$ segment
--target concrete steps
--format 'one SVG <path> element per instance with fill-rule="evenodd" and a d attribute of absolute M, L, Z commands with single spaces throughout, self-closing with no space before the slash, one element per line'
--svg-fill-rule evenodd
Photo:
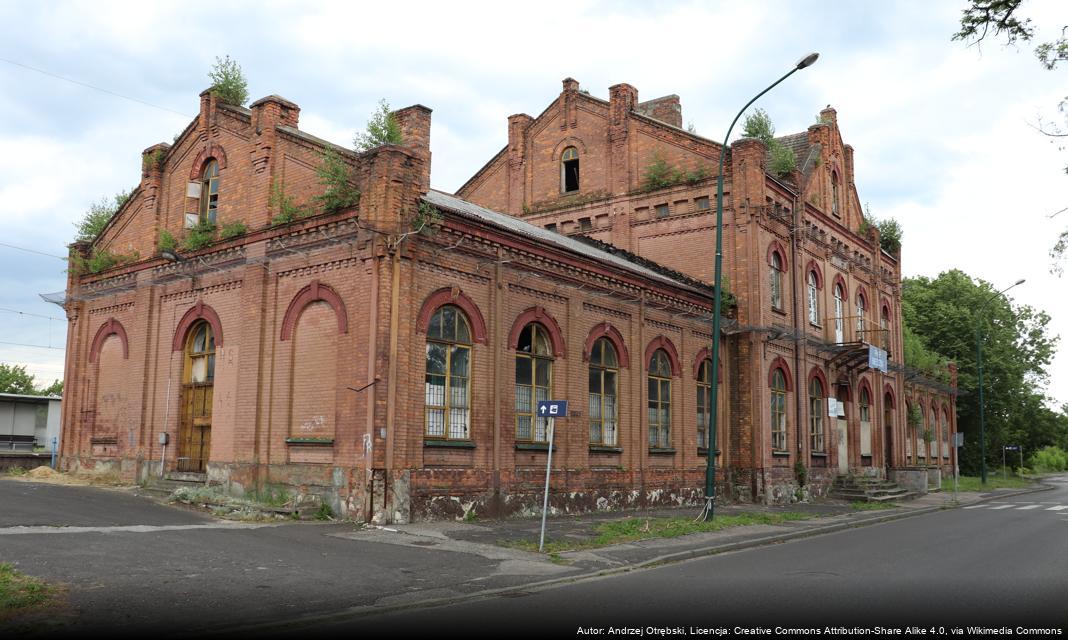
<path fill-rule="evenodd" d="M 163 499 L 169 497 L 176 489 L 184 487 L 195 488 L 204 486 L 207 482 L 206 474 L 182 472 L 167 473 L 163 478 L 153 477 L 140 490 L 144 494 Z"/>
<path fill-rule="evenodd" d="M 830 495 L 837 498 L 853 501 L 872 502 L 888 502 L 898 500 L 907 499 L 914 496 L 910 492 L 894 483 L 889 481 L 876 478 L 853 476 L 838 476 L 831 488 Z"/>

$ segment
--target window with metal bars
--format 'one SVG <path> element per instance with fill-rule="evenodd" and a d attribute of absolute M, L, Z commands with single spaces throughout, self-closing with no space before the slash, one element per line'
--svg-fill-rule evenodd
<path fill-rule="evenodd" d="M 427 332 L 425 386 L 425 434 L 427 438 L 456 440 L 470 440 L 470 389 L 471 347 L 470 329 L 465 315 L 457 306 L 445 305 L 437 310 L 431 318 Z"/>
<path fill-rule="evenodd" d="M 825 453 L 825 435 L 823 418 L 824 408 L 824 391 L 820 379 L 813 377 L 809 386 L 810 416 L 810 448 L 813 453 Z"/>
<path fill-rule="evenodd" d="M 697 381 L 696 409 L 697 413 L 697 448 L 710 448 L 709 430 L 711 399 L 711 381 L 712 375 L 711 360 L 705 359 L 700 366 Z"/>
<path fill-rule="evenodd" d="M 615 348 L 607 338 L 600 338 L 594 343 L 589 362 L 589 396 L 588 400 L 590 439 L 590 445 L 616 446 L 618 441 L 618 360 Z"/>
<path fill-rule="evenodd" d="M 787 453 L 787 423 L 786 400 L 786 386 L 785 377 L 781 369 L 777 368 L 772 372 L 770 402 L 772 449 L 776 452 Z"/>
<path fill-rule="evenodd" d="M 671 368 L 669 358 L 663 349 L 658 349 L 652 356 L 649 363 L 648 376 L 648 405 L 649 447 L 654 448 L 670 448 L 671 415 L 670 411 L 671 401 Z"/>
<path fill-rule="evenodd" d="M 516 441 L 521 442 L 548 443 L 547 419 L 536 415 L 537 402 L 550 399 L 553 356 L 551 345 L 547 332 L 539 323 L 529 323 L 520 333 L 515 361 L 515 403 Z"/>

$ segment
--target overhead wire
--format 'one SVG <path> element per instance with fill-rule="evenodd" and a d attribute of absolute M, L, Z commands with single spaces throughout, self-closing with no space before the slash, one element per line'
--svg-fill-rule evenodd
<path fill-rule="evenodd" d="M 15 66 L 48 76 L 57 79 L 84 87 L 116 97 L 134 102 L 153 108 L 165 111 L 187 118 L 193 118 L 194 116 L 136 98 L 70 78 L 42 69 L 12 60 L 6 58 L 0 57 L 0 61 Z"/>

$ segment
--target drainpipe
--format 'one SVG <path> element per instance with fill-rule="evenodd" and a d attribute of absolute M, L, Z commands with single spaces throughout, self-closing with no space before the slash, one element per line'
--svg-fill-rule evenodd
<path fill-rule="evenodd" d="M 385 458 L 386 473 L 383 498 L 384 502 L 383 508 L 388 510 L 393 467 L 394 443 L 396 436 L 396 403 L 399 332 L 399 300 L 400 278 L 400 246 L 394 245 L 389 248 L 391 256 L 391 267 L 392 273 L 390 311 L 389 364 L 387 379 L 386 451 Z M 387 510 L 386 522 L 392 522 L 391 515 Z"/>
<path fill-rule="evenodd" d="M 790 247 L 791 255 L 790 259 L 793 266 L 791 270 L 791 282 L 793 301 L 793 327 L 795 334 L 794 342 L 795 350 L 795 408 L 797 439 L 797 447 L 798 460 L 802 460 L 804 436 L 802 416 L 802 400 L 807 397 L 807 386 L 803 384 L 808 381 L 801 368 L 801 350 L 805 348 L 804 332 L 804 326 L 801 320 L 802 311 L 800 303 L 798 276 L 803 270 L 798 268 L 798 259 L 797 232 L 800 227 L 800 214 L 801 204 L 800 190 L 793 198 L 792 224 L 790 236 L 791 240 Z"/>

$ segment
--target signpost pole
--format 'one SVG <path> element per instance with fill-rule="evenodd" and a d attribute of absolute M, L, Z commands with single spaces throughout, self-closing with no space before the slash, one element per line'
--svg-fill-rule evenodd
<path fill-rule="evenodd" d="M 1022 478 L 1023 476 L 1023 446 L 1019 445 L 1020 462 L 1019 469 L 1019 474 Z"/>
<path fill-rule="evenodd" d="M 542 552 L 544 544 L 549 488 L 554 436 L 554 418 L 549 416 L 548 421 L 549 441 L 543 505 L 543 511 L 539 544 L 539 552 Z"/>
<path fill-rule="evenodd" d="M 1003 478 L 1006 478 L 1006 448 L 1007 447 L 1003 446 L 1003 461 L 1002 472 Z"/>

